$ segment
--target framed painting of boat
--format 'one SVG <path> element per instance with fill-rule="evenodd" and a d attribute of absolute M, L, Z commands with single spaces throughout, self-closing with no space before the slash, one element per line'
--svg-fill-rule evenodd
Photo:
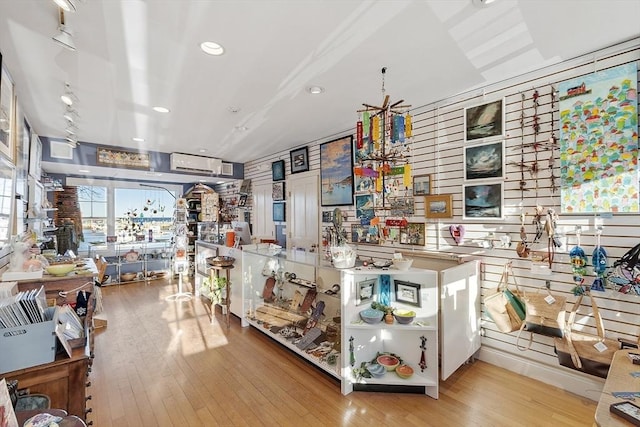
<path fill-rule="evenodd" d="M 329 206 L 352 205 L 354 189 L 353 182 L 353 153 L 352 136 L 347 136 L 320 145 L 320 169 L 321 191 L 321 206 Z"/>

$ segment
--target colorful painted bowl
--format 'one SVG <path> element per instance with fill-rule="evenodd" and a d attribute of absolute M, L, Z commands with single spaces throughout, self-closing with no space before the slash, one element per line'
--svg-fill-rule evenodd
<path fill-rule="evenodd" d="M 416 314 L 414 311 L 396 309 L 393 313 L 394 316 L 397 322 L 401 324 L 408 324 L 412 323 L 415 318 Z"/>
<path fill-rule="evenodd" d="M 384 316 L 384 312 L 371 308 L 360 311 L 360 316 L 363 321 L 370 324 L 375 324 L 380 322 Z"/>
<path fill-rule="evenodd" d="M 379 378 L 383 376 L 386 372 L 386 368 L 381 365 L 377 363 L 368 363 L 366 366 L 367 371 L 370 373 L 373 378 Z"/>
<path fill-rule="evenodd" d="M 396 368 L 399 364 L 399 360 L 397 357 L 389 355 L 379 355 L 376 360 L 378 364 L 383 366 L 387 371 L 392 371 L 396 369 Z"/>
<path fill-rule="evenodd" d="M 410 378 L 413 375 L 414 371 L 411 367 L 405 364 L 404 364 L 397 366 L 395 370 L 396 374 L 401 378 L 406 379 Z"/>

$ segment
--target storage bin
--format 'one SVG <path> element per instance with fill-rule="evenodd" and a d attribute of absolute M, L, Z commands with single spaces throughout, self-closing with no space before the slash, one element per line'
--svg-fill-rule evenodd
<path fill-rule="evenodd" d="M 46 317 L 53 319 L 45 322 L 37 323 L 24 326 L 0 329 L 0 370 L 0 375 L 5 373 L 38 365 L 53 362 L 55 358 L 56 350 L 56 341 L 55 326 L 57 323 L 58 311 L 58 307 L 49 307 L 45 309 Z"/>

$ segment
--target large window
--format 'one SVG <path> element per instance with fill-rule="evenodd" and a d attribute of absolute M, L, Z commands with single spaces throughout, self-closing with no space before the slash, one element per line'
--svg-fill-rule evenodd
<path fill-rule="evenodd" d="M 77 189 L 78 200 L 82 218 L 84 242 L 80 242 L 79 251 L 86 251 L 89 243 L 96 242 L 102 242 L 106 241 L 108 219 L 107 204 L 107 188 L 95 186 L 78 186 Z"/>
<path fill-rule="evenodd" d="M 114 192 L 115 200 L 115 230 L 119 241 L 125 242 L 143 238 L 147 240 L 150 231 L 154 239 L 169 239 L 173 222 L 174 197 L 168 192 L 161 190 L 149 190 L 116 188 Z"/>

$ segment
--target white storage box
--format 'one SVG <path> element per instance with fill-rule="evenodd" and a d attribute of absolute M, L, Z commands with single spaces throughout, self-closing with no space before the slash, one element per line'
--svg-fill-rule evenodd
<path fill-rule="evenodd" d="M 53 362 L 56 354 L 56 343 L 55 326 L 57 323 L 58 311 L 58 307 L 48 307 L 45 311 L 48 317 L 52 317 L 52 320 L 23 326 L 0 329 L 0 376 L 5 373 L 42 364 Z"/>

